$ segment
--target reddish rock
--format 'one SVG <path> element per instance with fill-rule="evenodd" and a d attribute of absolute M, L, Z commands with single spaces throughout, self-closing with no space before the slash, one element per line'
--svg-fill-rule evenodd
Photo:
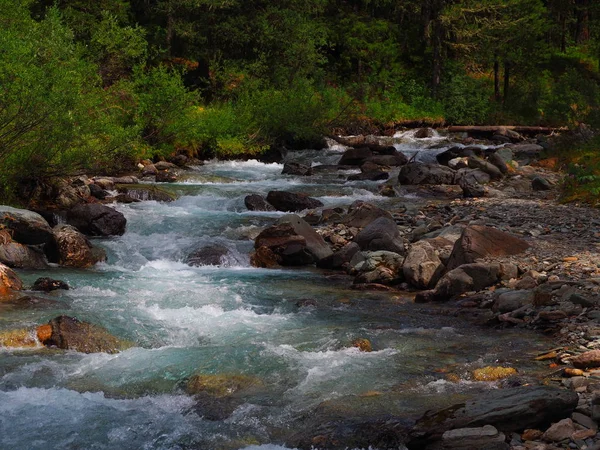
<path fill-rule="evenodd" d="M 0 263 L 0 297 L 9 295 L 13 291 L 17 291 L 22 290 L 23 286 L 21 281 L 14 271 L 8 267 Z"/>
<path fill-rule="evenodd" d="M 530 246 L 527 242 L 508 233 L 489 227 L 476 225 L 465 228 L 460 238 L 455 243 L 452 253 L 448 262 L 448 269 L 451 270 L 461 265 L 475 262 L 479 258 L 506 256 L 515 255 L 523 252 Z"/>
<path fill-rule="evenodd" d="M 575 426 L 570 418 L 566 418 L 552 425 L 542 436 L 542 440 L 549 442 L 559 442 L 571 438 L 575 431 Z"/>
<path fill-rule="evenodd" d="M 571 359 L 571 363 L 577 368 L 582 369 L 600 367 L 600 350 L 591 350 L 575 357 Z"/>

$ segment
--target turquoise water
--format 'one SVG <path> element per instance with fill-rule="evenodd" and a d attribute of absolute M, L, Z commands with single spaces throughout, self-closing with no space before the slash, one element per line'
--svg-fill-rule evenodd
<path fill-rule="evenodd" d="M 302 191 L 321 199 L 327 205 L 348 205 L 358 198 L 390 207 L 406 200 L 379 198 L 376 183 L 346 182 L 337 173 L 306 178 L 280 176 L 282 165 L 248 162 L 211 162 L 192 171 L 183 182 L 168 187 L 182 196 L 171 204 L 148 202 L 114 206 L 128 218 L 128 229 L 123 237 L 93 241 L 107 250 L 109 261 L 85 272 L 56 268 L 46 271 L 19 273 L 28 284 L 41 275 L 66 280 L 73 289 L 44 296 L 54 302 L 33 308 L 0 310 L 0 330 L 33 327 L 63 313 L 103 326 L 117 336 L 135 343 L 133 347 L 118 354 L 85 354 L 53 350 L 0 350 L 0 448 L 5 449 L 220 449 L 255 448 L 278 450 L 305 415 L 321 414 L 323 421 L 339 413 L 365 418 L 382 412 L 410 416 L 445 403 L 469 389 L 486 389 L 494 386 L 466 381 L 450 384 L 439 370 L 447 368 L 463 377 L 473 368 L 510 361 L 524 373 L 534 370 L 525 354 L 549 345 L 538 338 L 519 332 L 483 330 L 438 313 L 440 307 L 415 305 L 400 294 L 356 292 L 348 289 L 351 281 L 313 269 L 273 270 L 250 268 L 251 237 L 282 214 L 247 212 L 242 199 L 250 193 L 266 194 L 271 189 Z M 200 402 L 184 393 L 185 380 L 195 373 L 248 375 L 260 380 L 259 387 L 236 395 L 229 401 Z M 216 241 L 230 248 L 228 267 L 190 267 L 181 261 L 194 249 Z M 336 162 L 342 149 L 334 148 L 326 153 L 295 153 L 294 158 L 328 163 Z M 350 345 L 357 337 L 370 339 L 375 351 L 365 354 Z M 227 411 L 214 418 L 214 410 L 224 407 Z M 309 299 L 310 306 L 298 307 L 297 302 Z"/>

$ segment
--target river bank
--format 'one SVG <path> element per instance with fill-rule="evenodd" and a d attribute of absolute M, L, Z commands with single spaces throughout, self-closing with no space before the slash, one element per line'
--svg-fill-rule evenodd
<path fill-rule="evenodd" d="M 477 185 L 398 183 L 399 171 L 411 159 L 439 165 L 439 160 L 469 165 L 465 147 L 489 160 L 491 155 L 506 148 L 497 142 L 467 141 L 428 132 L 422 138 L 410 134 L 370 142 L 370 166 L 347 147 L 332 142 L 326 150 L 289 152 L 283 162 L 308 165 L 314 175 L 283 174 L 285 163 L 209 161 L 186 170 L 165 164 L 142 164 L 141 177 L 177 172 L 176 177 L 157 189 L 125 179 L 76 180 L 68 185 L 79 192 L 94 185 L 109 194 L 103 200 L 127 219 L 127 230 L 119 237 L 91 238 L 91 244 L 105 250 L 107 261 L 85 270 L 50 264 L 46 270 L 18 271 L 27 287 L 42 275 L 66 280 L 72 289 L 34 295 L 55 303 L 4 304 L 2 330 L 32 328 L 64 313 L 98 325 L 134 345 L 116 354 L 85 354 L 48 348 L 3 350 L 1 389 L 6 413 L 18 426 L 1 430 L 7 449 L 22 446 L 21 433 L 34 433 L 38 441 L 129 448 L 245 448 L 251 445 L 332 448 L 356 447 L 397 448 L 435 444 L 447 427 L 436 421 L 437 434 L 413 422 L 425 412 L 473 399 L 490 403 L 511 397 L 511 404 L 531 405 L 541 398 L 554 398 L 556 390 L 518 391 L 515 398 L 508 387 L 564 383 L 578 392 L 579 399 L 556 393 L 556 403 L 541 405 L 553 415 L 525 408 L 522 417 L 540 417 L 526 427 L 546 429 L 549 423 L 564 419 L 586 421 L 573 413 L 595 418 L 591 399 L 596 388 L 593 369 L 569 379 L 562 377 L 574 355 L 595 348 L 597 227 L 600 217 L 594 209 L 556 204 L 560 175 L 537 165 L 538 143 L 513 145 L 510 171 L 493 181 L 477 173 Z M 271 191 L 305 192 L 323 204 L 314 212 L 302 213 L 333 253 L 352 243 L 378 208 L 391 214 L 400 240 L 401 274 L 358 283 L 359 269 L 338 270 L 304 267 L 252 268 L 250 260 L 257 236 L 284 219 L 284 211 L 248 211 L 245 200 L 250 194 L 268 198 Z M 425 291 L 404 278 L 404 257 L 414 244 L 454 226 L 454 242 L 447 231 L 435 255 L 446 263 L 465 228 L 482 226 L 497 229 L 525 241 L 529 248 L 515 255 L 488 255 L 475 264 L 504 264 L 514 276 L 496 278 L 488 286 L 451 293 L 442 303 L 413 303 Z M 522 416 L 509 425 L 479 412 L 489 422 L 453 422 L 447 430 L 495 425 L 499 431 L 473 431 L 477 438 L 501 447 L 500 433 L 512 448 L 551 448 L 569 443 L 593 448 L 596 436 L 574 428 L 568 436 L 521 434 Z M 481 379 L 481 369 L 500 366 L 518 371 L 506 380 Z M 356 201 L 374 205 L 360 224 L 346 222 Z M 444 448 L 475 448 L 470 443 L 445 437 Z M 46 217 L 59 225 L 70 217 L 54 211 Z M 482 196 L 464 198 L 465 188 L 483 191 Z M 377 154 L 392 146 L 405 156 Z M 506 393 L 493 400 L 485 397 L 489 391 Z M 196 264 L 208 255 L 220 263 Z M 107 424 L 101 427 L 91 425 L 98 416 Z M 34 410 L 41 403 L 52 416 Z M 33 424 L 46 423 L 44 431 Z"/>

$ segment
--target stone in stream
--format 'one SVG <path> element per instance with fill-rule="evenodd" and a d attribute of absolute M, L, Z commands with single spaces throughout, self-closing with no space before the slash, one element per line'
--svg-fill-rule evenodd
<path fill-rule="evenodd" d="M 477 156 L 473 156 L 468 158 L 467 163 L 469 168 L 474 169 L 480 170 L 486 173 L 494 180 L 500 180 L 503 176 L 502 172 L 493 164 L 481 158 L 475 157 Z"/>
<path fill-rule="evenodd" d="M 322 202 L 316 199 L 312 198 L 305 194 L 299 193 L 295 193 L 284 191 L 270 191 L 267 196 L 267 202 L 274 206 L 278 211 L 291 212 L 296 212 L 308 209 L 312 209 L 324 206 Z"/>
<path fill-rule="evenodd" d="M 389 178 L 389 174 L 385 171 L 375 170 L 377 171 L 364 172 L 357 174 L 355 174 L 348 176 L 348 181 L 377 181 L 386 180 Z"/>
<path fill-rule="evenodd" d="M 395 221 L 387 217 L 383 216 L 376 219 L 370 223 L 356 236 L 354 240 L 363 251 L 376 251 L 381 250 L 388 251 L 400 254 L 404 254 L 404 245 Z"/>
<path fill-rule="evenodd" d="M 377 251 L 373 252 L 361 252 L 356 254 L 350 263 L 352 273 L 356 274 L 353 284 L 379 284 L 388 285 L 397 284 L 403 281 L 402 263 L 404 258 L 400 255 L 396 253 L 387 251 Z"/>
<path fill-rule="evenodd" d="M 456 241 L 448 263 L 448 271 L 461 265 L 475 262 L 478 258 L 516 255 L 523 252 L 529 248 L 529 244 L 525 241 L 510 234 L 494 228 L 476 225 L 465 228 L 459 240 Z"/>
<path fill-rule="evenodd" d="M 57 280 L 46 277 L 41 277 L 36 280 L 30 289 L 36 291 L 50 292 L 56 290 L 69 290 L 69 287 L 67 283 L 61 280 Z"/>
<path fill-rule="evenodd" d="M 263 197 L 257 194 L 251 194 L 246 196 L 244 200 L 245 205 L 249 211 L 275 211 L 274 207 L 268 203 L 266 201 Z"/>
<path fill-rule="evenodd" d="M 68 211 L 66 219 L 68 224 L 73 226 L 86 235 L 95 236 L 119 236 L 124 234 L 127 222 L 123 214 L 108 206 L 97 204 L 85 204 L 78 205 Z"/>
<path fill-rule="evenodd" d="M 90 190 L 90 195 L 97 199 L 102 200 L 103 200 L 109 196 L 109 193 L 96 184 L 94 183 L 93 183 L 88 186 Z"/>
<path fill-rule="evenodd" d="M 301 176 L 309 176 L 313 174 L 312 169 L 310 166 L 295 162 L 288 162 L 284 164 L 282 174 Z"/>
<path fill-rule="evenodd" d="M 337 165 L 344 165 L 359 166 L 363 164 L 367 159 L 373 156 L 373 152 L 367 147 L 362 147 L 358 148 L 351 148 L 345 151 Z"/>
<path fill-rule="evenodd" d="M 39 326 L 37 331 L 38 337 L 41 343 L 48 347 L 56 347 L 60 349 L 73 350 L 80 352 L 87 353 L 105 352 L 106 353 L 117 353 L 130 345 L 109 333 L 101 327 L 67 316 L 60 316 L 53 319 L 46 325 Z"/>
<path fill-rule="evenodd" d="M 11 269 L 5 265 L 0 263 L 0 299 L 3 297 L 7 297 L 14 291 L 18 291 L 22 289 L 23 285 L 21 281 L 15 272 Z"/>
<path fill-rule="evenodd" d="M 5 228 L 9 230 L 14 240 L 19 243 L 27 245 L 38 245 L 47 243 L 52 241 L 52 231 L 49 224 L 41 215 L 34 212 L 22 209 L 13 208 L 8 206 L 0 205 L 0 228 Z"/>
<path fill-rule="evenodd" d="M 444 185 L 444 184 L 449 185 L 455 184 L 455 180 L 456 172 L 451 168 L 437 164 L 428 164 L 415 162 L 417 163 L 410 163 L 401 167 L 398 179 L 402 185 L 419 185 L 423 184 Z"/>
<path fill-rule="evenodd" d="M 413 286 L 422 289 L 430 289 L 436 284 L 444 272 L 445 268 L 434 248 L 428 241 L 419 241 L 410 246 L 403 264 L 403 272 L 405 280 Z"/>
<path fill-rule="evenodd" d="M 27 269 L 43 269 L 48 268 L 48 263 L 44 254 L 39 247 L 32 247 L 17 243 L 18 242 L 6 242 L 4 243 L 0 243 L 0 262 L 12 268 Z"/>
<path fill-rule="evenodd" d="M 191 253 L 186 259 L 186 263 L 191 266 L 203 266 L 207 265 L 220 266 L 228 266 L 233 258 L 231 257 L 229 249 L 225 246 L 220 244 L 212 244 L 200 248 Z"/>
<path fill-rule="evenodd" d="M 57 262 L 63 266 L 79 268 L 88 268 L 100 262 L 106 261 L 106 252 L 101 248 L 93 246 L 87 237 L 81 233 L 74 227 L 68 225 L 63 224 L 55 226 L 53 230 L 56 242 Z"/>
<path fill-rule="evenodd" d="M 172 202 L 178 197 L 169 191 L 160 188 L 154 185 L 141 184 L 139 185 L 117 185 L 116 188 L 118 192 L 128 195 L 136 200 L 145 201 Z"/>
<path fill-rule="evenodd" d="M 381 217 L 385 217 L 392 221 L 393 219 L 392 215 L 388 212 L 370 203 L 359 200 L 357 200 L 350 205 L 346 216 L 342 218 L 341 223 L 342 223 L 349 227 L 364 228 L 376 219 Z"/>
<path fill-rule="evenodd" d="M 475 398 L 439 411 L 427 412 L 417 422 L 411 433 L 412 438 L 408 446 L 412 449 L 420 449 L 440 440 L 446 431 L 451 430 L 491 425 L 503 432 L 517 432 L 529 428 L 545 427 L 556 421 L 569 417 L 577 405 L 579 398 L 576 392 L 552 387 L 540 386 L 524 386 L 516 388 L 493 390 L 480 394 Z"/>
<path fill-rule="evenodd" d="M 330 248 L 319 234 L 307 223 L 303 219 L 296 215 L 290 214 L 282 217 L 277 224 L 262 231 L 257 237 L 255 241 L 255 249 L 258 251 L 261 247 L 265 247 L 271 251 L 277 258 L 280 265 L 292 265 L 290 266 L 312 264 L 322 259 L 330 257 L 333 253 Z"/>
<path fill-rule="evenodd" d="M 158 183 L 172 183 L 177 181 L 178 177 L 178 175 L 176 171 L 172 170 L 158 170 L 158 171 L 155 176 L 155 181 Z"/>
<path fill-rule="evenodd" d="M 374 164 L 380 166 L 384 166 L 393 167 L 405 165 L 408 161 L 407 157 L 403 154 L 397 151 L 392 154 L 387 155 L 374 155 L 369 157 L 365 159 L 363 165 L 369 163 Z"/>

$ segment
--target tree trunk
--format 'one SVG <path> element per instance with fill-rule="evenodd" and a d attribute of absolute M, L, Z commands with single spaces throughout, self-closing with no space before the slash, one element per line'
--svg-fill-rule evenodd
<path fill-rule="evenodd" d="M 443 60 L 443 26 L 440 19 L 440 15 L 443 7 L 444 0 L 432 0 L 431 17 L 432 19 L 431 24 L 432 28 L 431 33 L 431 37 L 433 50 L 432 61 L 432 94 L 434 98 L 438 96 L 441 79 Z"/>
<path fill-rule="evenodd" d="M 500 85 L 500 74 L 499 76 L 500 66 L 497 54 L 494 60 L 494 97 L 496 101 L 496 102 L 500 102 L 501 98 Z"/>
<path fill-rule="evenodd" d="M 560 44 L 561 52 L 564 53 L 566 52 L 566 37 L 567 33 L 566 18 L 564 13 L 560 15 L 561 29 L 561 42 Z"/>
<path fill-rule="evenodd" d="M 589 20 L 589 6 L 590 0 L 575 0 L 576 8 L 576 31 L 575 40 L 577 44 L 581 44 L 586 42 L 590 39 Z"/>
<path fill-rule="evenodd" d="M 503 103 L 506 104 L 509 96 L 510 84 L 510 62 L 506 60 L 504 62 L 504 80 Z"/>

